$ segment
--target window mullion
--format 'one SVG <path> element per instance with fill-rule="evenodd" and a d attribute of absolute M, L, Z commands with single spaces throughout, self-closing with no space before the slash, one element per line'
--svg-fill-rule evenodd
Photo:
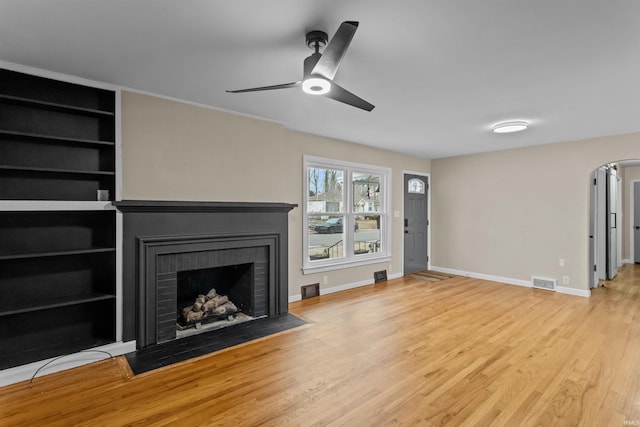
<path fill-rule="evenodd" d="M 345 221 L 344 232 L 344 247 L 343 249 L 345 258 L 352 258 L 353 238 L 352 230 L 353 228 L 352 222 L 353 220 L 350 214 L 352 210 L 352 171 L 349 169 L 345 169 L 345 190 L 343 197 L 345 198 L 344 209 Z"/>

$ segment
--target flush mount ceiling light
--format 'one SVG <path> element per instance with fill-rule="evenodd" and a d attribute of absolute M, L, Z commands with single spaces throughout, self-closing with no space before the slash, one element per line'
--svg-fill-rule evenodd
<path fill-rule="evenodd" d="M 507 122 L 503 122 L 496 124 L 492 128 L 494 133 L 510 133 L 522 131 L 528 129 L 529 123 L 525 121 L 509 121 Z"/>
<path fill-rule="evenodd" d="M 322 78 L 314 77 L 310 77 L 302 81 L 302 87 L 303 91 L 309 94 L 317 95 L 321 95 L 325 94 L 329 92 L 331 88 L 331 84 L 329 81 Z"/>

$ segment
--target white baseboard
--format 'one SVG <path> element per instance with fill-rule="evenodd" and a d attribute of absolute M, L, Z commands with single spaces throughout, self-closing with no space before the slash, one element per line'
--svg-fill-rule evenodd
<path fill-rule="evenodd" d="M 556 287 L 556 292 L 571 295 L 583 297 L 590 297 L 591 295 L 591 291 L 589 290 L 584 290 L 559 286 Z"/>
<path fill-rule="evenodd" d="M 92 363 L 101 360 L 109 358 L 108 354 L 102 352 L 106 352 L 114 356 L 120 355 L 136 351 L 136 341 L 129 341 L 127 342 L 119 342 L 94 348 L 57 358 L 52 358 L 39 361 L 0 371 L 0 386 L 4 386 L 31 379 L 37 373 L 37 378 L 46 375 Z M 37 371 L 48 363 L 51 363 L 39 372 Z"/>
<path fill-rule="evenodd" d="M 625 264 L 633 264 L 634 262 L 633 260 L 629 259 L 623 259 L 622 262 L 623 266 Z"/>
<path fill-rule="evenodd" d="M 465 271 L 454 269 L 432 266 L 431 265 L 431 270 L 444 273 L 474 278 L 508 284 L 526 287 L 532 287 L 531 281 L 510 278 L 479 273 Z"/>
<path fill-rule="evenodd" d="M 532 285 L 531 281 L 484 274 L 453 269 L 434 266 L 431 266 L 431 270 L 439 272 L 480 279 L 485 280 L 531 288 Z M 592 296 L 590 290 L 585 290 L 563 287 L 556 287 L 555 292 L 566 294 L 577 296 L 588 297 Z"/>
<path fill-rule="evenodd" d="M 324 295 L 342 291 L 373 284 L 374 282 L 372 279 L 368 280 L 360 281 L 342 285 L 340 285 L 324 289 L 320 288 L 320 295 Z M 302 300 L 301 294 L 297 294 L 295 295 L 289 295 L 288 302 L 290 303 Z M 387 280 L 389 280 L 402 277 L 404 275 L 401 273 L 395 273 L 387 276 Z"/>

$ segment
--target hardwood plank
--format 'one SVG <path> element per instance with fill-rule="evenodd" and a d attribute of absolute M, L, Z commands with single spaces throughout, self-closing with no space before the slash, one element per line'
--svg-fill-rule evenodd
<path fill-rule="evenodd" d="M 199 425 L 284 426 L 317 425 L 483 425 L 506 426 L 567 425 L 600 426 L 640 422 L 640 265 L 626 265 L 605 288 L 594 289 L 590 299 L 460 277 L 429 283 L 408 277 L 292 303 L 289 311 L 311 323 L 307 326 L 133 377 L 124 356 L 75 369 L 0 388 L 0 425 L 105 425 L 160 426 L 180 424 Z"/>

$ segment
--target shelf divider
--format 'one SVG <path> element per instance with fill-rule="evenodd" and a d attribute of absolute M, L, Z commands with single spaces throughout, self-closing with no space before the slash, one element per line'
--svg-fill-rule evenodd
<path fill-rule="evenodd" d="M 62 297 L 53 299 L 33 305 L 26 305 L 10 307 L 0 307 L 0 317 L 45 310 L 48 309 L 63 307 L 100 301 L 105 300 L 115 299 L 115 295 L 99 293 L 92 293 L 86 295 L 70 297 Z"/>
<path fill-rule="evenodd" d="M 40 252 L 20 254 L 4 255 L 0 256 L 0 261 L 22 260 L 34 258 L 54 257 L 59 256 L 68 256 L 90 254 L 94 254 L 110 252 L 115 252 L 115 248 L 110 247 L 108 248 L 99 248 L 83 249 L 60 251 Z"/>
<path fill-rule="evenodd" d="M 115 171 L 100 171 L 78 170 L 48 168 L 30 167 L 16 166 L 4 165 L 0 165 L 0 170 L 4 171 L 27 172 L 41 173 L 54 174 L 65 174 L 80 175 L 103 176 L 111 176 L 115 175 Z"/>
<path fill-rule="evenodd" d="M 9 104 L 34 107 L 57 111 L 65 112 L 75 114 L 80 114 L 98 117 L 113 117 L 115 112 L 102 110 L 92 109 L 63 104 L 56 103 L 45 101 L 2 94 L 0 94 L 0 102 Z"/>
<path fill-rule="evenodd" d="M 42 134 L 22 132 L 0 129 L 0 137 L 9 137 L 42 142 L 50 142 L 68 144 L 74 145 L 79 144 L 85 144 L 106 146 L 111 147 L 115 146 L 115 142 L 111 141 L 96 140 L 77 138 L 55 136 L 51 136 Z"/>

